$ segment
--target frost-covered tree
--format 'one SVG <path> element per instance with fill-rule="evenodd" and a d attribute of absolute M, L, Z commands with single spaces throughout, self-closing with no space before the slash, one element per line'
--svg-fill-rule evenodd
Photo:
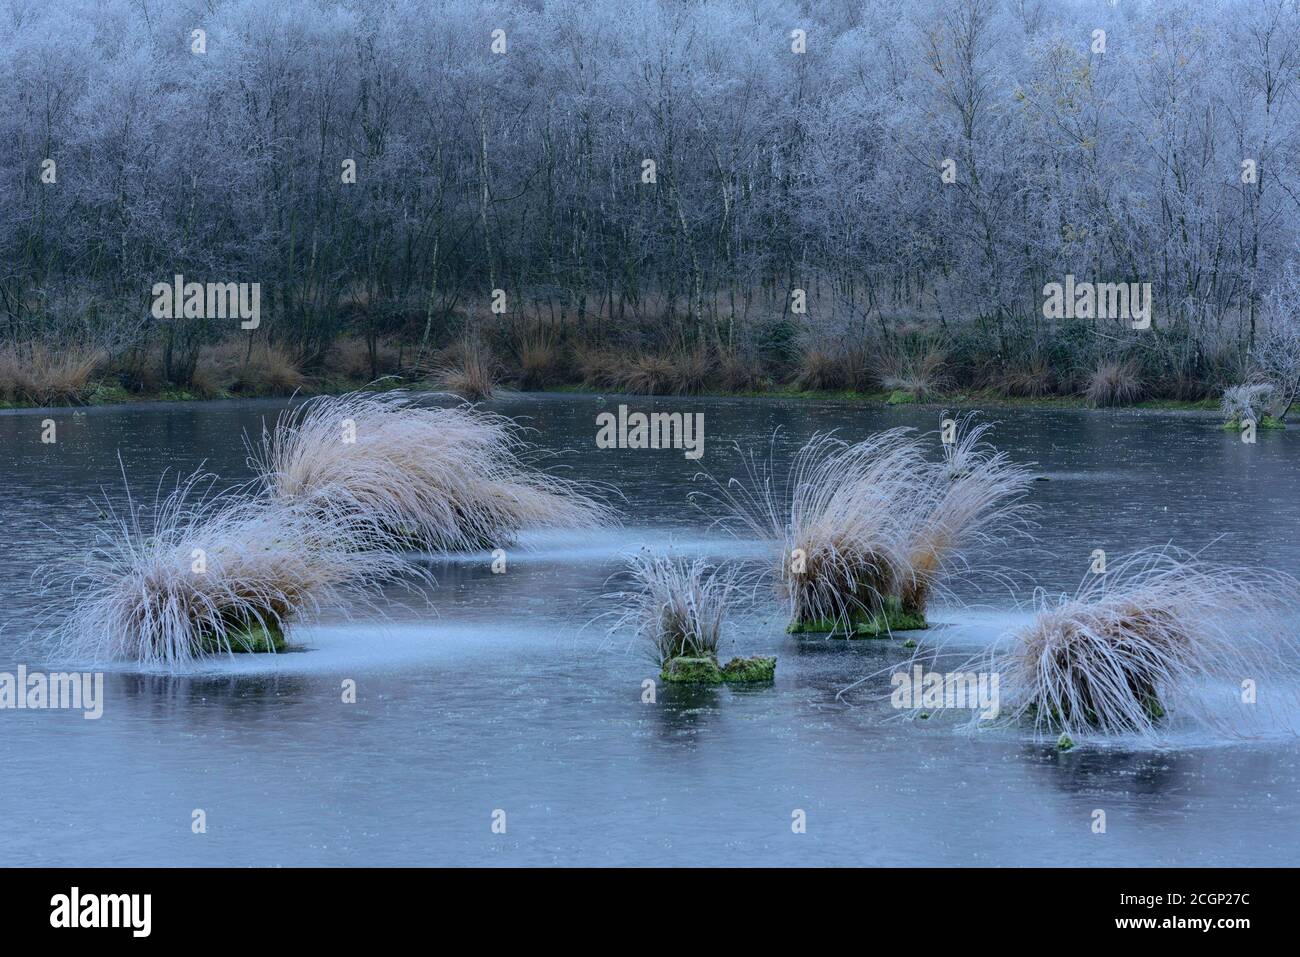
<path fill-rule="evenodd" d="M 1250 352 L 1251 363 L 1271 389 L 1269 412 L 1278 420 L 1284 419 L 1300 393 L 1300 272 L 1294 263 L 1288 263 L 1277 286 L 1267 298 L 1262 328 L 1257 335 Z"/>
<path fill-rule="evenodd" d="M 1300 15 L 1294 0 L 1088 4 L 1064 0 L 699 0 L 217 0 L 197 6 L 126 0 L 0 0 L 0 331 L 9 340 L 92 330 L 165 344 L 169 375 L 184 379 L 200 344 L 228 331 L 201 320 L 158 324 L 147 309 L 150 284 L 178 273 L 201 280 L 262 282 L 268 307 L 264 331 L 311 362 L 342 329 L 403 335 L 420 351 L 483 316 L 493 288 L 508 290 L 512 313 L 626 347 L 772 351 L 793 340 L 841 350 L 931 324 L 953 349 L 984 350 L 966 364 L 996 372 L 1030 354 L 1081 362 L 1130 343 L 1171 375 L 1204 376 L 1216 349 L 1273 356 L 1284 327 L 1265 301 L 1298 241 Z M 1042 286 L 1066 276 L 1153 284 L 1158 330 L 1141 340 L 1119 322 L 1074 329 L 1042 316 Z M 792 312 L 793 289 L 805 293 L 807 311 Z"/>

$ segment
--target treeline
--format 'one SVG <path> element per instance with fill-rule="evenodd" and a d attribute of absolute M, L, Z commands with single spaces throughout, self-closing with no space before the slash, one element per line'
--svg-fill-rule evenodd
<path fill-rule="evenodd" d="M 1300 15 L 1294 0 L 1071 2 L 1067 0 L 538 0 L 515 2 L 213 0 L 198 6 L 139 0 L 0 2 L 0 332 L 21 365 L 24 343 L 93 343 L 132 388 L 148 377 L 186 387 L 221 340 L 247 341 L 246 359 L 267 348 L 311 375 L 343 340 L 361 342 L 375 373 L 388 349 L 421 375 L 448 354 L 491 352 L 508 375 L 529 378 L 527 352 L 551 379 L 589 379 L 592 365 L 695 361 L 747 384 L 793 380 L 818 389 L 956 382 L 1030 394 L 1091 388 L 1099 374 L 1137 379 L 1139 391 L 1193 398 L 1250 375 L 1252 345 L 1277 314 L 1275 290 L 1297 249 Z M 1042 287 L 1066 279 L 1152 284 L 1153 329 L 1135 332 L 1126 321 L 1045 319 Z M 225 318 L 155 318 L 150 289 L 178 274 L 199 282 L 260 282 L 263 321 L 249 333 Z"/>

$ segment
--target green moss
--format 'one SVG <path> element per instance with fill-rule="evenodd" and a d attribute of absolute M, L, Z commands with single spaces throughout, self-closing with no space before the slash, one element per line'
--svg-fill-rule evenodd
<path fill-rule="evenodd" d="M 908 648 L 914 648 L 917 644 L 915 640 L 909 638 L 903 643 L 903 647 Z"/>
<path fill-rule="evenodd" d="M 849 621 L 847 632 L 844 622 L 830 619 L 819 619 L 791 622 L 787 627 L 787 632 L 793 634 L 807 633 L 822 634 L 840 638 L 878 638 L 889 637 L 893 632 L 926 629 L 928 625 L 923 613 L 904 610 L 898 598 L 890 596 L 884 608 L 875 614 L 861 613 Z"/>
<path fill-rule="evenodd" d="M 774 680 L 776 660 L 775 656 L 734 657 L 724 666 L 720 666 L 714 657 L 677 657 L 669 660 L 661 669 L 661 680 L 666 682 L 704 684 L 769 682 Z"/>
<path fill-rule="evenodd" d="M 922 612 L 910 612 L 903 609 L 897 599 L 891 598 L 885 607 L 879 614 L 858 622 L 854 636 L 858 638 L 886 637 L 895 632 L 901 631 L 922 630 L 928 628 L 928 624 Z"/>
<path fill-rule="evenodd" d="M 87 397 L 88 404 L 95 405 L 117 404 L 130 401 L 133 397 L 125 388 L 118 384 L 101 382 L 97 384 Z"/>
<path fill-rule="evenodd" d="M 1071 737 L 1066 733 L 1062 733 L 1058 739 L 1056 746 L 1058 751 L 1064 752 L 1070 750 L 1075 747 L 1075 743 Z"/>
<path fill-rule="evenodd" d="M 224 634 L 225 642 L 219 641 L 216 636 L 205 636 L 199 643 L 206 652 L 224 653 L 227 649 L 224 645 L 229 644 L 229 651 L 236 653 L 259 653 L 282 652 L 286 650 L 287 644 L 282 628 L 274 622 L 263 623 L 255 621 L 241 624 L 231 624 L 226 627 Z"/>
<path fill-rule="evenodd" d="M 917 401 L 916 397 L 910 393 L 900 389 L 896 389 L 891 392 L 886 400 L 886 404 L 891 406 L 903 404 L 911 404 Z"/>
<path fill-rule="evenodd" d="M 1161 721 L 1166 715 L 1165 709 L 1152 688 L 1131 687 L 1131 690 L 1149 719 L 1153 722 Z M 1047 712 L 1050 723 L 1059 726 L 1063 723 L 1062 716 L 1062 711 L 1056 704 L 1052 704 L 1047 707 Z M 1098 725 L 1097 714 L 1090 708 L 1085 708 L 1082 713 L 1082 717 L 1088 725 Z M 1028 713 L 1036 717 L 1039 712 L 1038 704 L 1029 704 Z"/>
<path fill-rule="evenodd" d="M 843 623 L 830 619 L 813 619 L 809 620 L 800 620 L 792 621 L 787 627 L 787 633 L 796 634 L 810 633 L 817 634 L 837 634 L 844 637 Z"/>
<path fill-rule="evenodd" d="M 753 656 L 748 658 L 733 657 L 721 670 L 723 680 L 727 682 L 766 682 L 774 680 L 776 661 L 775 656 Z"/>
<path fill-rule="evenodd" d="M 1256 423 L 1257 430 L 1286 430 L 1286 422 L 1271 415 L 1265 414 Z M 1223 423 L 1222 430 L 1236 432 L 1241 430 L 1242 424 L 1240 418 L 1233 418 Z"/>
<path fill-rule="evenodd" d="M 1141 696 L 1140 702 L 1144 710 L 1153 721 L 1157 721 L 1165 717 L 1165 710 L 1154 693 Z"/>
<path fill-rule="evenodd" d="M 694 683 L 717 684 L 723 682 L 723 674 L 715 659 L 707 657 L 696 658 L 688 657 L 678 657 L 670 660 L 664 665 L 661 674 L 661 680 L 674 683 Z"/>

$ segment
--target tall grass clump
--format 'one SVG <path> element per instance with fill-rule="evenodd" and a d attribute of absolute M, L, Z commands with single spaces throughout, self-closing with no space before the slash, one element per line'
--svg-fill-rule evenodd
<path fill-rule="evenodd" d="M 468 406 L 442 407 L 416 405 L 405 391 L 316 398 L 282 413 L 274 429 L 263 434 L 252 462 L 271 495 L 316 511 L 368 525 L 374 538 L 387 544 L 402 543 L 435 550 L 463 550 L 507 544 L 524 528 L 592 528 L 612 523 L 614 514 L 588 487 L 533 468 L 524 460 L 530 451 L 519 427 L 505 417 Z"/>
<path fill-rule="evenodd" d="M 636 642 L 661 668 L 675 658 L 716 658 L 723 632 L 728 606 L 737 587 L 736 575 L 700 559 L 689 561 L 663 553 L 643 549 L 628 560 L 624 571 L 630 587 L 612 596 L 620 602 L 621 612 L 614 629 L 627 625 L 632 627 Z"/>
<path fill-rule="evenodd" d="M 575 360 L 579 379 L 583 385 L 590 388 L 605 389 L 617 389 L 625 373 L 626 361 L 619 351 L 598 346 L 590 346 L 579 344 L 575 350 Z"/>
<path fill-rule="evenodd" d="M 1262 427 L 1281 427 L 1282 423 L 1267 412 L 1274 393 L 1274 386 L 1269 383 L 1246 383 L 1226 388 L 1221 398 L 1220 410 L 1224 418 L 1223 428 L 1228 429 L 1239 429 L 1245 421 L 1254 421 Z"/>
<path fill-rule="evenodd" d="M 497 390 L 496 374 L 497 366 L 488 350 L 476 342 L 467 342 L 452 351 L 452 357 L 433 374 L 437 387 L 469 401 L 479 401 L 491 399 Z"/>
<path fill-rule="evenodd" d="M 985 440 L 989 425 L 974 425 L 970 414 L 955 424 L 954 442 L 945 445 L 942 460 L 927 459 L 921 440 L 910 428 L 891 429 L 852 445 L 825 432 L 814 435 L 797 453 L 783 481 L 771 461 L 758 462 L 752 454 L 742 456 L 746 473 L 703 496 L 721 507 L 723 524 L 770 543 L 780 556 L 773 573 L 791 614 L 789 631 L 868 636 L 926 626 L 925 611 L 929 597 L 945 576 L 968 569 L 976 556 L 988 560 L 987 551 L 1027 529 L 1028 505 L 1022 501 L 1032 476 Z"/>
<path fill-rule="evenodd" d="M 1089 378 L 1086 393 L 1089 403 L 1096 407 L 1112 407 L 1129 405 L 1139 400 L 1144 394 L 1145 386 L 1142 380 L 1140 367 L 1135 360 L 1102 359 L 1097 364 Z"/>
<path fill-rule="evenodd" d="M 952 421 L 952 441 L 943 443 L 943 459 L 926 470 L 926 489 L 917 499 L 923 503 L 920 519 L 911 524 L 906 553 L 906 572 L 900 579 L 898 596 L 903 614 L 916 627 L 923 627 L 926 604 L 941 578 L 969 569 L 973 555 L 987 561 L 1014 538 L 1028 533 L 1029 504 L 1023 500 L 1032 482 L 1032 473 L 985 440 L 992 424 L 977 423 L 974 412 Z"/>
<path fill-rule="evenodd" d="M 106 360 L 105 351 L 88 343 L 68 342 L 56 345 L 36 342 L 22 344 L 7 344 L 0 347 L 0 398 L 43 405 L 84 404 L 96 386 L 94 377 Z"/>
<path fill-rule="evenodd" d="M 1074 595 L 1052 603 L 1041 592 L 1035 597 L 1036 618 L 990 652 L 989 669 L 1001 674 L 1003 717 L 1033 721 L 1036 731 L 1154 735 L 1166 713 L 1175 713 L 1209 725 L 1231 724 L 1230 715 L 1215 705 L 1215 691 L 1240 708 L 1242 681 L 1249 679 L 1257 683 L 1296 671 L 1291 626 L 1286 621 L 1300 592 L 1300 583 L 1282 573 L 1210 566 L 1192 554 L 1171 547 L 1142 550 L 1116 563 L 1103 575 L 1089 574 Z"/>
<path fill-rule="evenodd" d="M 1036 399 L 1052 394 L 1054 386 L 1054 372 L 1048 357 L 1041 352 L 1036 351 L 1012 363 L 1004 372 L 994 378 L 994 387 L 1001 395 Z"/>
<path fill-rule="evenodd" d="M 620 369 L 616 385 L 623 391 L 630 394 L 652 396 L 669 394 L 673 392 L 678 373 L 673 361 L 669 357 L 653 354 L 642 354 L 626 361 Z"/>
<path fill-rule="evenodd" d="M 814 391 L 839 391 L 849 389 L 853 383 L 853 375 L 845 356 L 821 347 L 813 346 L 804 351 L 800 357 L 795 384 L 800 389 Z"/>
<path fill-rule="evenodd" d="M 343 338 L 333 344 L 326 356 L 326 367 L 355 382 L 371 382 L 383 377 L 400 373 L 402 365 L 400 348 L 393 342 L 382 339 L 368 341 L 366 337 L 352 336 Z"/>
<path fill-rule="evenodd" d="M 945 376 L 946 353 L 938 346 L 930 341 L 909 344 L 885 346 L 874 361 L 874 373 L 882 388 L 891 393 L 891 401 L 924 400 L 934 395 L 944 384 Z"/>
<path fill-rule="evenodd" d="M 889 613 L 903 582 L 909 577 L 908 549 L 915 536 L 919 499 L 925 488 L 923 454 L 911 429 L 889 429 L 854 445 L 825 432 L 814 435 L 797 453 L 783 482 L 777 476 L 770 456 L 766 463 L 745 455 L 746 477 L 715 484 L 716 491 L 703 496 L 722 506 L 725 524 L 771 543 L 779 554 L 774 577 L 790 611 L 790 632 L 875 633 Z"/>
<path fill-rule="evenodd" d="M 201 351 L 196 373 L 209 388 L 219 392 L 222 388 L 240 396 L 289 396 L 307 387 L 310 383 L 294 355 L 285 348 L 266 342 L 251 343 L 246 340 L 232 339 L 214 346 L 205 346 Z"/>
<path fill-rule="evenodd" d="M 519 385 L 524 390 L 544 390 L 562 377 L 562 355 L 559 345 L 553 337 L 542 331 L 525 337 L 519 346 Z"/>
<path fill-rule="evenodd" d="M 69 591 L 74 603 L 58 633 L 58 652 L 69 659 L 130 661 L 146 667 L 174 667 L 234 651 L 274 651 L 283 649 L 285 626 L 332 604 L 344 609 L 367 601 L 376 588 L 408 571 L 398 554 L 369 545 L 364 527 L 341 521 L 324 521 L 288 503 L 238 492 L 212 496 L 213 476 L 197 473 L 140 509 L 128 493 L 124 511 L 109 504 L 91 549 L 73 566 L 54 572 L 54 583 Z"/>

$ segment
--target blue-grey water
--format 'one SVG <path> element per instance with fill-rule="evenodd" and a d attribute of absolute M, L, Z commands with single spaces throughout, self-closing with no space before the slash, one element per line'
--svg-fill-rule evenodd
<path fill-rule="evenodd" d="M 1224 741 L 1197 730 L 1173 730 L 1162 748 L 1121 741 L 1063 752 L 1014 729 L 964 734 L 951 721 L 903 721 L 875 694 L 837 692 L 908 657 L 901 639 L 851 642 L 791 637 L 767 592 L 739 612 L 727 652 L 779 655 L 774 687 L 690 689 L 659 686 L 655 703 L 643 703 L 643 684 L 657 669 L 597 619 L 621 556 L 648 542 L 724 559 L 754 556 L 757 545 L 721 533 L 687 499 L 695 473 L 736 474 L 734 443 L 763 452 L 777 426 L 779 456 L 820 428 L 856 438 L 893 424 L 935 428 L 936 410 L 748 399 L 632 399 L 519 395 L 494 407 L 532 425 L 537 443 L 559 451 L 568 476 L 616 484 L 625 525 L 614 532 L 533 534 L 509 553 L 506 574 L 491 574 L 489 554 L 430 560 L 437 585 L 394 606 L 383 619 L 334 611 L 293 633 L 299 652 L 237 659 L 204 674 L 108 673 L 104 717 L 90 722 L 75 712 L 0 710 L 0 854 L 8 864 L 99 865 L 717 865 L 1288 865 L 1300 858 L 1300 742 L 1287 732 Z M 930 616 L 940 626 L 915 638 L 977 650 L 1024 614 L 1015 606 L 1034 586 L 1073 591 L 1097 547 L 1112 555 L 1168 541 L 1225 562 L 1262 564 L 1300 575 L 1300 432 L 1264 433 L 1250 446 L 1204 417 L 1151 413 L 1000 409 L 995 442 L 1020 460 L 1037 462 L 1038 546 L 1017 545 L 996 558 L 1011 573 L 1010 584 L 963 585 Z M 63 596 L 40 589 L 41 573 L 87 546 L 101 490 L 120 499 L 119 455 L 134 489 L 150 499 L 160 476 L 205 465 L 232 482 L 248 476 L 243 438 L 274 418 L 281 404 L 261 401 L 1 413 L 0 672 L 43 665 L 29 641 L 47 629 Z M 624 401 L 634 408 L 705 412 L 706 455 L 694 463 L 677 450 L 596 450 L 595 415 Z M 57 421 L 58 442 L 40 442 L 44 419 Z M 344 680 L 356 681 L 356 704 L 341 701 Z M 506 833 L 493 833 L 493 812 L 505 811 Z M 1092 831 L 1096 809 L 1106 811 L 1106 833 Z M 206 833 L 192 831 L 195 809 L 206 815 Z M 796 810 L 806 815 L 806 832 L 791 830 Z"/>

